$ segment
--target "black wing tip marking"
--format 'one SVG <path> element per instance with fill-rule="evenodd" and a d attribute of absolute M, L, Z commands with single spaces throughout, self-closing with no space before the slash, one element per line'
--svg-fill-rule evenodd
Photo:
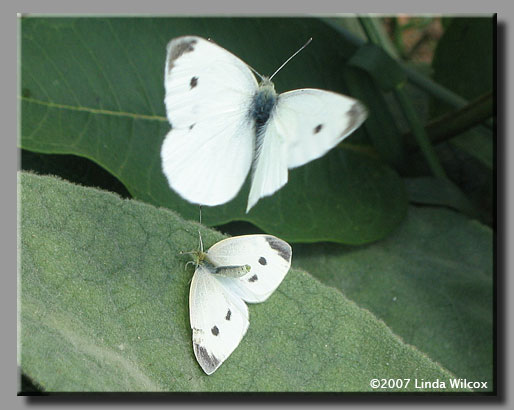
<path fill-rule="evenodd" d="M 206 374 L 211 374 L 219 367 L 221 363 L 214 355 L 210 355 L 204 347 L 198 344 L 194 343 L 194 351 L 198 361 L 200 365 Z"/>
<path fill-rule="evenodd" d="M 360 101 L 356 101 L 351 108 L 346 114 L 349 120 L 349 124 L 342 133 L 343 136 L 351 132 L 361 125 L 368 116 L 368 111 L 366 107 Z"/>
<path fill-rule="evenodd" d="M 288 262 L 292 261 L 291 260 L 291 256 L 292 252 L 290 245 L 286 242 L 282 240 L 272 236 L 266 236 L 266 240 L 271 248 L 276 251 L 282 258 Z"/>
<path fill-rule="evenodd" d="M 189 37 L 183 37 L 185 38 L 176 39 L 171 41 L 168 46 L 168 72 L 169 74 L 174 67 L 174 63 L 179 57 L 188 52 L 194 51 L 196 43 L 197 43 L 197 39 Z"/>

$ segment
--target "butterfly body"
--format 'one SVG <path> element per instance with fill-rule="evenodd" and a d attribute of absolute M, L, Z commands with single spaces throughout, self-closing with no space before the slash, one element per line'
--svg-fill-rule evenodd
<path fill-rule="evenodd" d="M 268 121 L 271 114 L 277 103 L 277 94 L 273 84 L 269 79 L 265 78 L 261 83 L 253 98 L 251 107 L 249 113 L 250 121 L 254 120 L 256 133 L 258 136 L 262 131 L 262 129 Z"/>
<path fill-rule="evenodd" d="M 248 199 L 247 212 L 263 197 L 271 195 L 287 183 L 289 169 L 302 165 L 323 155 L 362 124 L 367 114 L 365 107 L 356 100 L 333 92 L 315 89 L 301 89 L 277 94 L 270 79 L 263 77 L 259 84 L 247 65 L 233 54 L 212 42 L 196 36 L 185 36 L 174 39 L 168 44 L 165 71 L 165 102 L 167 115 L 172 127 L 162 144 L 161 155 L 163 171 L 172 189 L 189 202 L 213 207 L 227 202 L 235 197 L 252 169 L 250 194 Z"/>

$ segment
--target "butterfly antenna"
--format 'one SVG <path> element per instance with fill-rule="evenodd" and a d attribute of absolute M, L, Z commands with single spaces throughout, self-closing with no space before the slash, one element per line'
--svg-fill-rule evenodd
<path fill-rule="evenodd" d="M 263 76 L 256 70 L 251 66 L 249 64 L 245 63 L 249 69 L 251 69 L 261 80 L 262 81 L 264 80 L 264 76 Z"/>
<path fill-rule="evenodd" d="M 271 80 L 286 64 L 300 52 L 305 48 L 306 48 L 311 41 L 312 41 L 312 36 L 304 45 L 291 56 L 269 77 L 269 80 Z"/>

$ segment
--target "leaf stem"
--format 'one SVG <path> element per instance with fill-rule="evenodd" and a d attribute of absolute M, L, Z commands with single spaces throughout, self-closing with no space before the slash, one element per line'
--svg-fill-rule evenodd
<path fill-rule="evenodd" d="M 491 91 L 474 100 L 462 108 L 440 116 L 428 123 L 425 128 L 431 142 L 435 144 L 443 142 L 450 139 L 475 126 L 481 123 L 492 116 L 493 112 L 493 97 Z M 405 133 L 403 139 L 409 144 L 411 132 Z"/>

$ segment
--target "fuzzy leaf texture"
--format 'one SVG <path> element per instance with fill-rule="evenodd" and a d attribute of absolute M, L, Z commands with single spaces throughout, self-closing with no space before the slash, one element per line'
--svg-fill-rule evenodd
<path fill-rule="evenodd" d="M 187 259 L 179 251 L 196 249 L 198 245 L 197 228 L 201 230 L 205 245 L 209 247 L 222 238 L 221 234 L 182 219 L 173 212 L 133 200 L 124 200 L 113 194 L 68 183 L 56 178 L 20 173 L 20 296 L 20 358 L 22 371 L 47 391 L 371 391 L 371 378 L 415 378 L 427 380 L 448 380 L 453 375 L 415 348 L 406 344 L 370 312 L 357 306 L 339 291 L 321 283 L 305 271 L 292 269 L 275 293 L 264 303 L 250 306 L 250 329 L 237 349 L 212 376 L 206 376 L 197 364 L 192 350 L 188 311 L 188 294 L 192 271 L 184 269 Z M 423 391 L 411 385 L 407 391 Z"/>
<path fill-rule="evenodd" d="M 492 391 L 493 373 L 493 249 L 492 232 L 490 228 L 450 210 L 442 208 L 420 208 L 411 206 L 406 219 L 399 229 L 382 241 L 367 246 L 353 247 L 331 244 L 296 245 L 293 251 L 297 256 L 293 261 L 293 266 L 301 266 L 325 283 L 339 289 L 357 304 L 370 310 L 408 343 L 412 344 L 455 373 L 458 377 L 488 382 L 488 391 Z"/>

